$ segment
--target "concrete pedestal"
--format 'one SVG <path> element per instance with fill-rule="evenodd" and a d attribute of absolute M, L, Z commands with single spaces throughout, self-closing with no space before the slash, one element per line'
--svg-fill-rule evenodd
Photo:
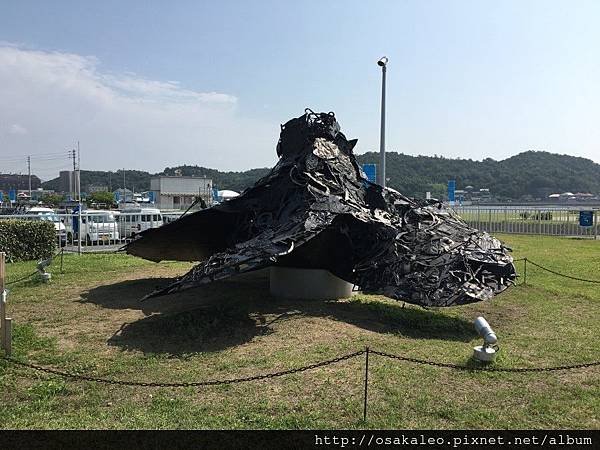
<path fill-rule="evenodd" d="M 329 271 L 320 269 L 303 269 L 283 267 L 270 267 L 270 292 L 273 296 L 308 300 L 349 298 L 352 294 L 353 284 L 347 282 L 331 274 Z"/>

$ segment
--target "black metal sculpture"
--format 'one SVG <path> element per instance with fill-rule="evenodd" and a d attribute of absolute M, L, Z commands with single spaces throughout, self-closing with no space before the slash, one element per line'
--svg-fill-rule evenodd
<path fill-rule="evenodd" d="M 154 261 L 167 260 L 202 261 L 188 273 L 166 287 L 147 295 L 151 297 L 176 292 L 241 273 L 274 265 L 302 268 L 326 269 L 338 277 L 356 285 L 365 293 L 382 294 L 392 298 L 424 306 L 451 306 L 488 299 L 512 284 L 516 276 L 512 258 L 503 244 L 488 234 L 469 227 L 452 211 L 436 200 L 420 200 L 409 198 L 392 189 L 384 189 L 366 179 L 352 152 L 357 140 L 347 140 L 332 113 L 307 112 L 283 125 L 277 147 L 278 162 L 271 172 L 238 197 L 207 209 L 186 216 L 161 228 L 148 230 L 126 246 L 126 252 Z"/>

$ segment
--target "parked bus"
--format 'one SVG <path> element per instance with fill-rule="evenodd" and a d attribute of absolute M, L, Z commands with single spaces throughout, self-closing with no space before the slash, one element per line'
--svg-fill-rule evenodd
<path fill-rule="evenodd" d="M 119 230 L 122 237 L 127 238 L 135 237 L 135 235 L 147 229 L 153 228 L 157 228 L 163 225 L 163 218 L 160 210 L 156 208 L 135 207 L 120 210 L 118 215 L 119 225 Z"/>

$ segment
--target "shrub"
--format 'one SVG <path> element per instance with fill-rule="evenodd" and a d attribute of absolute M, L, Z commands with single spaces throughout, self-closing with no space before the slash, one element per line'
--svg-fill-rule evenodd
<path fill-rule="evenodd" d="M 54 253 L 57 241 L 55 228 L 53 223 L 45 221 L 15 220 L 0 220 L 0 252 L 6 252 L 6 261 L 10 262 L 48 258 Z"/>

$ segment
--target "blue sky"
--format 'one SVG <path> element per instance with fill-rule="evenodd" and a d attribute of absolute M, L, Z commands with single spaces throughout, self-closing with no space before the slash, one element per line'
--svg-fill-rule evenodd
<path fill-rule="evenodd" d="M 388 151 L 479 159 L 490 157 L 499 160 L 529 149 L 584 156 L 600 163 L 600 86 L 600 2 L 508 1 L 504 2 L 448 1 L 306 1 L 298 2 L 187 1 L 1 2 L 0 16 L 0 158 L 59 151 L 81 140 L 83 168 L 110 169 L 122 166 L 150 170 L 185 163 L 235 170 L 273 165 L 279 124 L 302 113 L 304 107 L 335 112 L 347 136 L 359 139 L 358 153 L 378 149 L 380 71 L 375 62 L 384 54 L 390 58 L 388 74 Z"/>

